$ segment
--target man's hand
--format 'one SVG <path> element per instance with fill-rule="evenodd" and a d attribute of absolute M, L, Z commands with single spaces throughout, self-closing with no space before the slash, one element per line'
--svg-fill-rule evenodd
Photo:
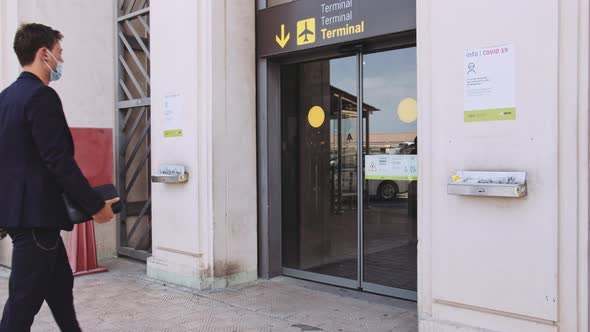
<path fill-rule="evenodd" d="M 114 218 L 114 214 L 112 210 L 112 205 L 121 200 L 118 197 L 113 199 L 105 201 L 105 205 L 98 213 L 93 216 L 94 221 L 100 224 L 102 224 L 110 221 Z"/>

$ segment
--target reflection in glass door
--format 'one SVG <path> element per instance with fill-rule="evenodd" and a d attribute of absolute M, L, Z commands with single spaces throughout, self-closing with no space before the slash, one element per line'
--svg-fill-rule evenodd
<path fill-rule="evenodd" d="M 363 101 L 377 110 L 369 112 L 365 119 L 364 144 L 364 170 L 365 180 L 363 226 L 363 289 L 370 291 L 408 298 L 414 298 L 417 287 L 417 152 L 416 47 L 363 55 Z"/>
<path fill-rule="evenodd" d="M 416 77 L 416 48 L 408 48 L 391 51 L 291 65 L 281 66 L 282 215 L 283 273 L 291 276 L 410 299 L 416 299 L 416 201 L 417 196 Z"/>
<path fill-rule="evenodd" d="M 282 153 L 283 195 L 282 200 L 283 266 L 287 274 L 357 288 L 358 274 L 357 215 L 356 211 L 358 172 L 358 132 L 355 91 L 356 87 L 356 56 L 338 59 L 313 62 L 282 67 L 281 73 L 282 81 Z"/>

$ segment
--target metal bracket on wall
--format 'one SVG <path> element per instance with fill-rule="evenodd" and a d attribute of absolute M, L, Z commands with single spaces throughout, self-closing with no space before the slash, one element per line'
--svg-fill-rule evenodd
<path fill-rule="evenodd" d="M 447 186 L 447 193 L 451 195 L 476 196 L 501 197 L 518 198 L 526 196 L 528 192 L 525 172 L 477 172 L 461 171 L 452 176 Z"/>
<path fill-rule="evenodd" d="M 189 176 L 188 172 L 183 174 L 173 175 L 153 175 L 152 174 L 151 179 L 153 183 L 184 183 L 188 182 Z"/>
<path fill-rule="evenodd" d="M 184 183 L 188 182 L 189 176 L 184 166 L 178 165 L 161 165 L 157 172 L 151 176 L 152 183 Z"/>

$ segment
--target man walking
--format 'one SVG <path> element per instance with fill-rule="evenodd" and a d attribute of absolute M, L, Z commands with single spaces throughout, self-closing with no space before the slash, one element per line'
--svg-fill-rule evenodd
<path fill-rule="evenodd" d="M 80 331 L 73 304 L 73 276 L 60 234 L 61 230 L 72 230 L 73 226 L 69 221 L 62 195 L 66 195 L 73 200 L 98 223 L 104 223 L 113 219 L 112 206 L 118 199 L 105 202 L 95 193 L 82 173 L 74 159 L 74 146 L 59 96 L 48 84 L 61 77 L 63 64 L 61 40 L 64 36 L 58 31 L 40 24 L 25 24 L 20 27 L 15 36 L 14 49 L 23 70 L 17 80 L 0 94 L 0 227 L 8 232 L 13 242 L 12 269 L 9 284 L 9 295 L 0 324 L 0 331 L 20 332 L 29 331 L 35 317 L 45 300 L 62 331 Z"/>

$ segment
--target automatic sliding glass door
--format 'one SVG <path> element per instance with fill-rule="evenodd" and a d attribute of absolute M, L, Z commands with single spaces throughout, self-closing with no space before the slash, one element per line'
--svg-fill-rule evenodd
<path fill-rule="evenodd" d="M 398 50 L 283 66 L 281 70 L 282 166 L 282 217 L 283 273 L 291 276 L 410 299 L 416 299 L 416 148 L 414 141 L 416 134 L 416 71 L 415 48 Z"/>

